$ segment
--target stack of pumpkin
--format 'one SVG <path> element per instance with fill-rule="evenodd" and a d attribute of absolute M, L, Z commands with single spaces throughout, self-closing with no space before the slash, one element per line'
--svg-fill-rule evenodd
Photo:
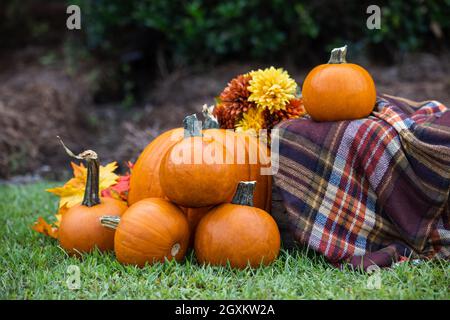
<path fill-rule="evenodd" d="M 175 259 L 179 261 L 183 259 L 188 249 L 193 246 L 198 262 L 214 265 L 225 265 L 229 263 L 232 267 L 243 268 L 249 265 L 253 267 L 270 264 L 278 256 L 280 245 L 280 234 L 276 223 L 269 213 L 271 201 L 271 176 L 261 174 L 262 169 L 270 167 L 269 150 L 253 136 L 219 128 L 217 123 L 209 119 L 207 128 L 203 128 L 195 116 L 185 117 L 184 128 L 178 128 L 165 132 L 150 143 L 142 152 L 132 170 L 128 200 L 129 208 L 122 202 L 112 198 L 99 198 L 99 161 L 96 153 L 90 150 L 76 155 L 64 146 L 70 156 L 87 161 L 87 183 L 82 204 L 72 207 L 64 215 L 60 225 L 58 236 L 61 246 L 72 255 L 91 251 L 96 247 L 101 250 L 114 250 L 117 258 L 121 263 L 142 266 L 156 262 Z"/>
<path fill-rule="evenodd" d="M 294 95 L 296 87 L 295 81 L 280 69 L 269 68 L 238 77 L 231 82 L 221 95 L 220 102 L 214 111 L 223 128 L 233 128 L 237 131 L 219 129 L 219 124 L 212 118 L 207 118 L 205 129 L 199 126 L 195 116 L 186 117 L 183 128 L 177 128 L 164 133 L 147 146 L 138 159 L 132 171 L 127 207 L 120 201 L 108 198 L 99 198 L 99 166 L 97 154 L 91 150 L 76 155 L 65 149 L 73 157 L 87 161 L 87 182 L 83 204 L 72 207 L 63 215 L 58 234 L 61 246 L 70 253 L 87 252 L 97 247 L 101 250 L 114 249 L 118 260 L 123 263 L 142 266 L 149 263 L 174 259 L 181 260 L 192 244 L 199 262 L 220 265 L 229 264 L 234 267 L 256 266 L 272 262 L 279 254 L 280 236 L 276 223 L 269 214 L 271 202 L 271 175 L 262 175 L 262 169 L 270 169 L 270 159 L 266 144 L 260 142 L 251 132 L 264 128 L 271 129 L 279 121 L 298 117 L 304 113 L 302 102 L 310 117 L 317 121 L 334 121 L 358 119 L 368 116 L 374 107 L 376 96 L 375 85 L 369 73 L 360 66 L 346 62 L 347 47 L 333 49 L 329 63 L 315 67 L 304 80 L 302 100 Z"/>

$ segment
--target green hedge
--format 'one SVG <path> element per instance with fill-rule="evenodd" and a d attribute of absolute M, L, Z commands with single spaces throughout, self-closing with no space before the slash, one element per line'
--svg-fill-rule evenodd
<path fill-rule="evenodd" d="M 145 0 L 77 0 L 69 2 L 79 4 L 82 12 L 86 44 L 89 48 L 112 53 L 126 49 L 160 50 L 175 63 L 214 62 L 225 59 L 278 59 L 288 56 L 301 60 L 309 60 L 335 46 L 345 42 L 353 45 L 354 50 L 377 49 L 389 54 L 416 50 L 442 47 L 450 32 L 450 0 L 416 0 L 368 1 L 324 1 L 240 0 L 218 1 L 195 0 L 189 1 Z M 370 3 L 378 4 L 382 9 L 381 30 L 367 30 L 366 25 L 367 14 L 366 9 Z"/>
<path fill-rule="evenodd" d="M 75 70 L 77 61 L 83 60 L 90 55 L 102 61 L 100 73 L 94 67 L 92 74 L 97 76 L 93 87 L 95 101 L 102 102 L 121 99 L 125 105 L 132 105 L 146 89 L 138 87 L 144 83 L 143 79 L 154 78 L 155 74 L 148 74 L 149 70 L 159 70 L 162 74 L 183 65 L 202 65 L 217 64 L 226 61 L 258 61 L 282 66 L 289 62 L 308 66 L 322 62 L 332 48 L 346 44 L 350 46 L 351 59 L 361 53 L 388 63 L 401 59 L 403 53 L 417 50 L 437 52 L 448 50 L 450 31 L 450 0 L 333 1 L 317 0 L 308 1 L 282 0 L 191 0 L 187 1 L 173 0 L 8 0 L 0 2 L 0 34 L 5 48 L 19 48 L 31 44 L 54 46 L 65 40 L 64 51 L 68 61 L 75 65 L 68 68 Z M 77 4 L 81 7 L 82 21 L 82 31 L 66 31 L 65 26 L 65 9 L 67 4 Z M 367 8 L 371 4 L 378 4 L 382 9 L 381 30 L 366 29 Z M 50 61 L 53 56 L 51 52 L 41 60 Z"/>

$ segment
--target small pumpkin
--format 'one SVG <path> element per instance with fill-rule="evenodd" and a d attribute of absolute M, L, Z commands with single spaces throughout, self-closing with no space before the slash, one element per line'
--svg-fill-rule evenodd
<path fill-rule="evenodd" d="M 317 66 L 307 75 L 303 84 L 302 93 L 304 105 L 307 112 L 315 121 L 333 121 L 359 119 L 368 116 L 374 108 L 376 100 L 376 91 L 374 82 L 370 74 L 365 69 L 358 65 L 346 62 L 347 45 L 345 47 L 333 49 L 328 63 Z"/>
<path fill-rule="evenodd" d="M 219 205 L 206 214 L 198 224 L 195 236 L 195 252 L 199 262 L 214 265 L 227 265 L 227 261 L 233 267 L 242 269 L 249 265 L 253 267 L 270 264 L 277 258 L 280 248 L 280 234 L 276 222 L 268 213 L 261 209 L 253 207 L 253 195 L 255 184 L 254 182 L 240 182 L 236 193 L 231 203 Z"/>
<path fill-rule="evenodd" d="M 105 216 L 101 218 L 101 224 L 110 229 L 116 229 L 114 241 L 114 249 L 118 261 L 124 264 L 131 264 L 143 267 L 146 263 L 151 264 L 158 262 L 175 259 L 179 261 L 183 259 L 187 250 L 189 241 L 189 228 L 187 220 L 181 209 L 164 199 L 158 198 L 149 198 L 137 202 L 128 208 L 122 217 L 112 216 Z"/>
<path fill-rule="evenodd" d="M 61 139 L 63 146 L 70 156 L 87 161 L 87 177 L 84 197 L 82 203 L 71 207 L 62 217 L 58 233 L 58 239 L 61 247 L 66 250 L 69 254 L 78 254 L 92 251 L 96 247 L 101 251 L 112 250 L 114 246 L 114 230 L 104 229 L 100 223 L 100 217 L 106 214 L 114 216 L 120 217 L 127 208 L 125 203 L 116 199 L 99 197 L 99 161 L 97 153 L 91 150 L 84 151 L 78 155 L 73 154 L 64 144 Z"/>
<path fill-rule="evenodd" d="M 170 148 L 162 160 L 160 168 L 160 182 L 162 190 L 168 199 L 180 206 L 192 208 L 205 207 L 225 202 L 232 197 L 235 190 L 235 182 L 238 177 L 238 172 L 232 169 L 233 157 L 226 145 L 216 139 L 214 135 L 204 135 L 198 121 L 190 121 L 193 119 L 188 119 L 189 121 L 185 129 L 185 137 Z"/>

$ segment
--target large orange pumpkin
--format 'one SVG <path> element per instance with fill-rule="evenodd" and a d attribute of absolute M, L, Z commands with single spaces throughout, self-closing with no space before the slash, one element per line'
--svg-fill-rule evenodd
<path fill-rule="evenodd" d="M 158 262 L 175 259 L 178 261 L 182 260 L 188 247 L 189 239 L 189 227 L 185 216 L 182 211 L 178 207 L 166 200 L 159 198 L 148 198 L 135 203 L 120 217 L 105 216 L 101 218 L 101 222 L 105 227 L 112 228 L 116 228 L 114 243 L 114 249 L 118 261 L 124 264 L 131 264 L 143 267 L 146 263 L 151 264 Z"/>
<path fill-rule="evenodd" d="M 280 248 L 280 234 L 276 223 L 272 217 L 265 211 L 252 206 L 253 194 L 255 182 L 241 182 L 232 203 L 227 203 L 216 207 L 206 214 L 198 224 L 195 236 L 195 252 L 199 262 L 214 265 L 221 265 L 225 266 L 228 262 L 233 267 L 242 269 L 249 265 L 252 267 L 256 267 L 262 264 L 267 265 L 274 261 L 278 256 Z"/>
<path fill-rule="evenodd" d="M 162 190 L 168 199 L 177 204 L 184 207 L 205 207 L 226 202 L 234 194 L 236 185 L 237 173 L 232 167 L 233 159 L 229 149 L 221 141 L 217 141 L 214 135 L 204 135 L 200 128 L 193 126 L 191 131 L 185 131 L 185 138 L 170 148 L 162 160 L 160 170 L 160 182 Z"/>
<path fill-rule="evenodd" d="M 101 251 L 112 250 L 114 246 L 114 231 L 103 228 L 100 222 L 100 217 L 106 214 L 119 217 L 127 208 L 125 203 L 116 199 L 99 197 L 99 162 L 97 154 L 93 151 L 89 150 L 82 153 L 76 156 L 63 144 L 69 154 L 78 159 L 86 160 L 87 164 L 87 178 L 85 192 L 82 204 L 71 207 L 62 217 L 58 233 L 58 239 L 61 246 L 70 254 L 78 254 L 92 251 L 96 247 Z"/>
<path fill-rule="evenodd" d="M 374 81 L 368 72 L 359 65 L 346 62 L 345 58 L 347 46 L 332 50 L 330 61 L 326 64 L 323 64 L 316 67 L 307 75 L 303 84 L 302 93 L 304 105 L 307 112 L 315 121 L 330 121 L 349 120 L 361 118 L 368 116 L 373 109 L 376 101 L 376 91 Z"/>
<path fill-rule="evenodd" d="M 100 198 L 98 204 L 90 207 L 82 204 L 72 207 L 63 215 L 58 232 L 58 238 L 61 247 L 71 254 L 90 252 L 96 247 L 101 251 L 113 250 L 114 246 L 114 231 L 103 228 L 100 223 L 100 217 L 106 214 L 120 217 L 127 208 L 125 202 L 110 198 Z"/>
<path fill-rule="evenodd" d="M 143 151 L 133 167 L 130 180 L 130 189 L 128 195 L 128 206 L 146 198 L 167 198 L 161 188 L 159 176 L 160 165 L 163 157 L 172 146 L 183 138 L 185 128 L 176 128 L 165 132 L 153 140 Z M 209 208 L 181 208 L 187 217 L 191 231 L 195 231 L 195 227 L 199 220 L 206 212 Z M 196 119 L 196 115 L 192 115 L 185 118 L 184 123 L 186 126 Z"/>
<path fill-rule="evenodd" d="M 151 197 L 167 197 L 162 190 L 159 175 L 161 162 L 163 157 L 171 147 L 179 141 L 183 139 L 184 133 L 184 128 L 177 128 L 168 131 L 159 136 L 148 145 L 140 155 L 132 170 L 130 182 L 130 188 L 128 196 L 128 204 L 131 205 L 140 200 Z M 270 159 L 267 147 L 260 145 L 257 139 L 251 136 L 232 133 L 236 135 L 236 149 L 242 150 L 243 145 L 245 149 L 245 159 L 251 158 L 250 154 L 261 153 L 258 163 L 252 164 L 248 163 L 236 166 L 239 170 L 239 180 L 257 180 L 257 185 L 255 195 L 255 206 L 270 212 L 271 206 L 271 175 L 261 175 L 260 170 L 262 166 L 270 166 Z M 187 212 L 188 221 L 193 229 L 206 210 L 203 208 L 183 208 L 183 211 Z M 214 139 L 219 140 L 224 138 L 226 130 L 216 128 L 203 130 L 203 134 L 206 136 L 214 135 Z M 213 127 L 211 118 L 206 120 L 211 124 L 207 127 Z M 184 122 L 186 127 L 189 122 L 189 116 Z M 197 118 L 190 115 L 194 121 Z M 235 156 L 239 154 L 236 151 Z"/>

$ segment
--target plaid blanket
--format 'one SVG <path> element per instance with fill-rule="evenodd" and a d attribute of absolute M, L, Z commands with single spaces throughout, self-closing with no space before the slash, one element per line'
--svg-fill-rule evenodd
<path fill-rule="evenodd" d="M 273 179 L 280 190 L 289 218 L 289 224 L 296 240 L 322 254 L 335 265 L 346 263 L 366 269 L 369 265 L 389 266 L 403 256 L 414 258 L 450 258 L 450 209 L 449 200 L 450 178 L 450 113 L 445 106 L 436 101 L 418 103 L 401 98 L 384 95 L 378 97 L 376 107 L 369 117 L 360 120 L 318 123 L 306 118 L 291 120 L 281 123 L 272 134 L 272 139 L 279 139 L 279 168 Z"/>

